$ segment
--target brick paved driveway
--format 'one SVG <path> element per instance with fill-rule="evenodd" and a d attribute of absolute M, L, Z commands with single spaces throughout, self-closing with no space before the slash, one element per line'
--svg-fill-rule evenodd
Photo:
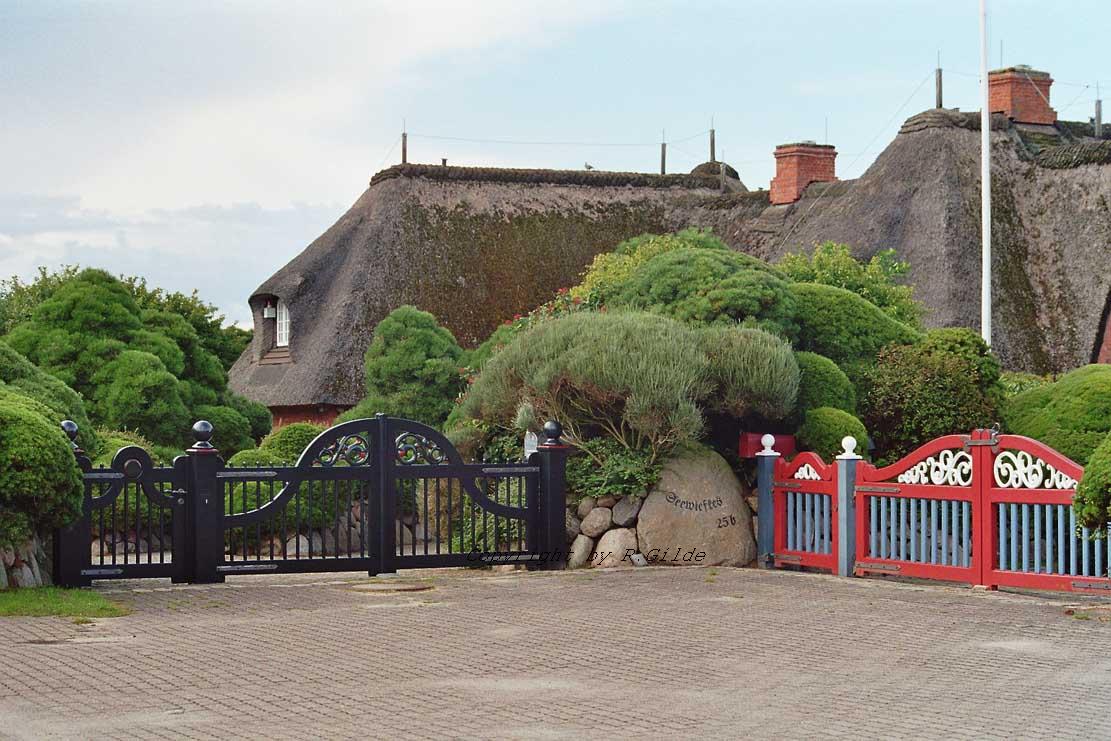
<path fill-rule="evenodd" d="M 1066 615 L 1067 598 L 1029 596 L 757 570 L 649 568 L 632 571 L 555 573 L 424 572 L 432 590 L 397 594 L 368 594 L 352 588 L 369 580 L 358 575 L 236 577 L 226 585 L 182 588 L 156 582 L 105 585 L 98 588 L 134 608 L 133 615 L 82 626 L 65 619 L 0 619 L 0 736 L 125 738 L 538 737 L 922 737 L 1111 736 L 1111 614 L 1105 603 L 1085 603 L 1075 615 Z"/>

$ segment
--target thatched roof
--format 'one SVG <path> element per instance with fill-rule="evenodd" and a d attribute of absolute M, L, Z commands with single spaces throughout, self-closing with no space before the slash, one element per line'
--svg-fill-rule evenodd
<path fill-rule="evenodd" d="M 912 117 L 859 179 L 811 185 L 797 203 L 770 207 L 767 192 L 720 193 L 720 176 L 497 169 L 409 165 L 383 170 L 345 216 L 254 292 L 256 331 L 266 329 L 260 310 L 269 297 L 279 297 L 291 307 L 291 363 L 260 364 L 269 340 L 263 330 L 229 373 L 233 389 L 268 405 L 353 404 L 363 396 L 362 357 L 376 323 L 393 308 L 408 302 L 436 314 L 464 345 L 478 344 L 501 321 L 546 301 L 561 287 L 572 285 L 593 256 L 632 235 L 698 226 L 711 228 L 736 249 L 771 259 L 828 240 L 847 242 L 864 258 L 890 246 L 911 264 L 916 293 L 930 308 L 929 324 L 979 326 L 979 115 L 935 108 Z M 992 120 L 993 140 L 995 347 L 1008 366 L 1044 372 L 1086 363 L 1100 328 L 1111 277 L 1102 267 L 1111 251 L 1111 150 L 1066 121 L 1056 127 L 1063 144 L 1032 148 L 1027 132 L 997 114 Z"/>

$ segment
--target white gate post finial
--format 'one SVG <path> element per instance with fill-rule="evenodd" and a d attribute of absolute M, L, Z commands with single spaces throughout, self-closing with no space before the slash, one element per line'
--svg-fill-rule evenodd
<path fill-rule="evenodd" d="M 855 452 L 858 442 L 853 436 L 845 436 L 841 442 L 843 448 L 843 452 L 837 456 L 837 460 L 860 460 L 861 456 L 856 454 Z"/>

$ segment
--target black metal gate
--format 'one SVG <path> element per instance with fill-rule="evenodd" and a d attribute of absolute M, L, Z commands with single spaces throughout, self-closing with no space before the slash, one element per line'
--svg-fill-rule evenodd
<path fill-rule="evenodd" d="M 443 434 L 416 421 L 382 416 L 339 424 L 316 437 L 293 466 L 227 467 L 212 444 L 213 426 L 203 421 L 194 425 L 195 444 L 169 468 L 155 468 L 147 452 L 135 447 L 120 449 L 110 468 L 94 470 L 78 450 L 87 490 L 82 518 L 55 535 L 55 578 L 65 586 L 87 585 L 97 578 L 171 577 L 175 581 L 205 583 L 222 581 L 227 574 L 344 571 L 366 571 L 372 575 L 410 568 L 515 563 L 557 568 L 565 561 L 564 511 L 566 447 L 561 443 L 559 426 L 551 422 L 545 427 L 546 441 L 527 462 L 490 465 L 465 463 Z M 66 429 L 74 438 L 77 428 L 70 423 Z"/>

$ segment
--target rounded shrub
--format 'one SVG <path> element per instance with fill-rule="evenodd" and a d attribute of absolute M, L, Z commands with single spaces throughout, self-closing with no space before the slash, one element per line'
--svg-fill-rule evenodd
<path fill-rule="evenodd" d="M 628 308 L 644 310 L 686 322 L 701 323 L 733 323 L 747 321 L 792 340 L 797 332 L 795 321 L 796 306 L 788 285 L 760 260 L 741 253 L 687 248 L 664 253 L 645 262 L 634 271 L 606 304 L 612 308 Z"/>
<path fill-rule="evenodd" d="M 286 466 L 291 465 L 296 461 L 282 458 L 278 453 L 271 449 L 263 448 L 252 448 L 239 451 L 226 460 L 229 467 L 249 467 Z"/>
<path fill-rule="evenodd" d="M 463 386 L 460 370 L 464 353 L 449 330 L 441 326 L 433 315 L 411 306 L 402 306 L 388 314 L 376 327 L 365 357 L 365 370 L 367 397 L 359 405 L 357 415 L 378 412 L 415 420 L 438 428 L 443 424 Z M 348 415 L 345 419 L 360 418 Z"/>
<path fill-rule="evenodd" d="M 1002 366 L 987 344 L 977 332 L 966 328 L 953 327 L 928 330 L 920 344 L 921 351 L 927 353 L 954 355 L 963 358 L 975 372 L 985 393 L 999 397 L 1003 396 L 1001 382 Z"/>
<path fill-rule="evenodd" d="M 815 452 L 826 461 L 830 461 L 843 452 L 842 439 L 850 435 L 858 441 L 858 451 L 866 450 L 868 437 L 864 424 L 854 416 L 840 409 L 829 407 L 818 407 L 807 411 L 802 424 L 795 435 L 801 449 Z"/>
<path fill-rule="evenodd" d="M 1073 506 L 1080 524 L 1094 530 L 1103 530 L 1111 520 L 1111 436 L 1106 436 L 1090 455 L 1082 477 L 1077 487 L 1073 502 Z"/>
<path fill-rule="evenodd" d="M 286 425 L 271 433 L 263 440 L 259 447 L 278 456 L 280 460 L 290 464 L 295 463 L 304 450 L 325 428 L 319 425 L 305 422 L 299 422 Z"/>
<path fill-rule="evenodd" d="M 200 405 L 194 411 L 194 416 L 210 422 L 213 426 L 213 442 L 224 456 L 230 456 L 237 452 L 254 446 L 254 441 L 251 435 L 251 428 L 250 421 L 243 415 L 229 406 L 215 405 Z"/>
<path fill-rule="evenodd" d="M 800 351 L 794 354 L 799 370 L 799 388 L 796 406 L 797 415 L 801 419 L 807 411 L 821 407 L 832 407 L 852 414 L 856 414 L 856 394 L 854 386 L 844 372 L 830 359 L 812 352 Z"/>
<path fill-rule="evenodd" d="M 916 331 L 892 318 L 878 307 L 851 291 L 827 285 L 804 283 L 795 283 L 790 285 L 797 304 L 797 319 L 799 326 L 797 349 L 813 352 L 829 358 L 842 368 L 870 364 L 884 347 L 893 344 L 911 344 L 921 337 Z"/>
<path fill-rule="evenodd" d="M 1095 449 L 1111 431 L 1111 365 L 1089 365 L 1067 373 L 1054 383 L 1031 388 L 1012 397 L 1003 405 L 1003 421 L 1007 431 L 1039 440 L 1084 466 Z"/>
<path fill-rule="evenodd" d="M 585 272 L 580 284 L 571 289 L 571 295 L 594 306 L 604 305 L 640 265 L 657 256 L 675 250 L 693 248 L 712 250 L 729 251 L 728 247 L 710 231 L 691 228 L 672 234 L 659 235 L 646 234 L 628 239 L 618 244 L 614 251 L 597 255 Z"/>
<path fill-rule="evenodd" d="M 166 464 L 172 462 L 172 458 L 168 461 L 159 456 L 155 456 L 152 451 L 153 444 L 148 440 L 138 433 L 124 430 L 101 430 L 96 431 L 101 442 L 101 452 L 92 460 L 93 466 L 109 466 L 119 450 L 125 447 L 134 446 L 139 447 L 151 453 L 154 461 Z"/>
<path fill-rule="evenodd" d="M 0 399 L 0 544 L 8 545 L 26 539 L 34 533 L 65 525 L 79 516 L 83 498 L 82 479 L 69 441 L 57 423 L 35 410 L 39 405 L 31 399 L 31 404 L 12 399 L 15 394 L 4 394 Z"/>
<path fill-rule="evenodd" d="M 134 350 L 125 350 L 94 374 L 95 397 L 93 401 L 96 415 L 106 426 L 121 429 L 139 429 L 154 442 L 170 444 L 178 442 L 188 432 L 190 424 L 188 413 L 180 397 L 176 379 L 159 359 L 150 353 Z"/>
<path fill-rule="evenodd" d="M 258 442 L 272 430 L 272 417 L 268 408 L 264 405 L 233 393 L 226 393 L 224 401 L 225 405 L 230 407 L 245 417 L 248 421 L 250 428 L 250 435 L 253 440 Z"/>
<path fill-rule="evenodd" d="M 885 463 L 892 462 L 932 439 L 945 434 L 963 433 L 993 424 L 997 415 L 995 397 L 985 393 L 975 367 L 964 356 L 925 349 L 921 345 L 905 346 L 895 345 L 881 352 L 874 368 L 867 374 L 867 390 L 860 403 L 861 418 L 872 435 L 878 461 Z"/>

